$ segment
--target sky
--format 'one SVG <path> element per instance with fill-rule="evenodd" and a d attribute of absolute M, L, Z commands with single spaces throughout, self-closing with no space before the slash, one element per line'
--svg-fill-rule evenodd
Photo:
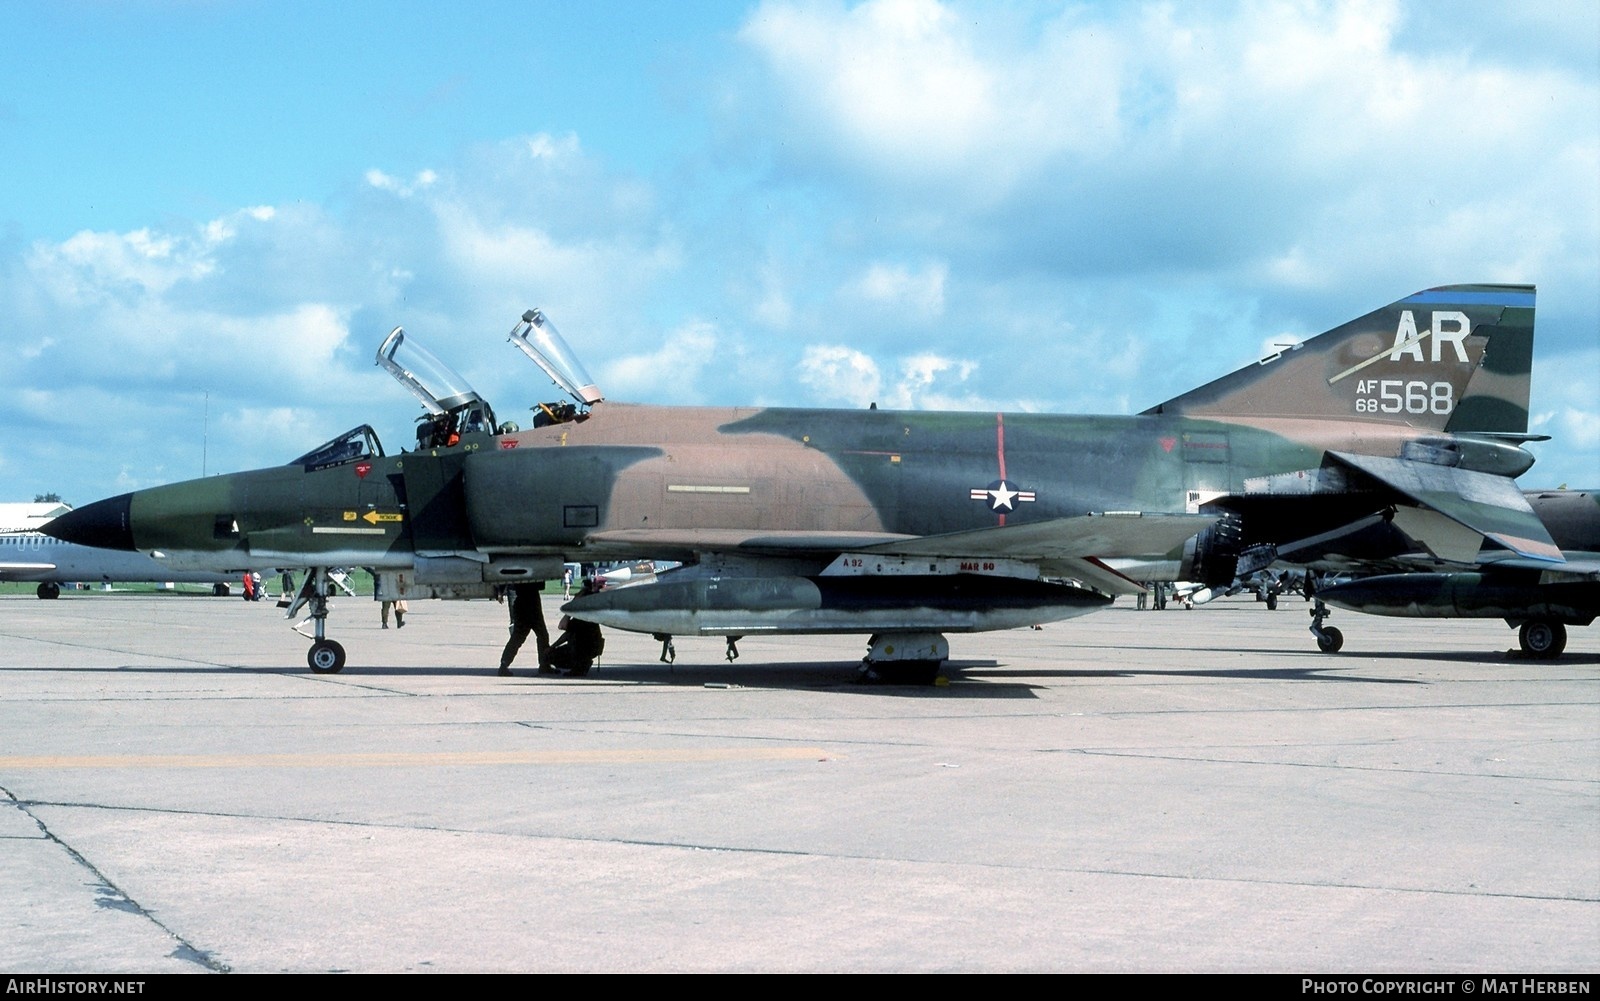
<path fill-rule="evenodd" d="M 0 408 L 0 500 L 55 493 L 74 505 L 140 487 L 286 462 L 345 429 L 370 422 L 391 452 L 411 443 L 419 405 L 373 363 L 377 346 L 397 324 L 464 375 L 507 421 L 560 394 L 505 338 L 524 310 L 539 306 L 557 325 L 609 399 L 646 402 L 1131 414 L 1423 288 L 1471 281 L 1539 286 L 1531 430 L 1551 435 L 1523 486 L 1600 487 L 1600 4 L 1577 2 L 867 2 L 296 2 L 292 0 L 0 0 Z"/>

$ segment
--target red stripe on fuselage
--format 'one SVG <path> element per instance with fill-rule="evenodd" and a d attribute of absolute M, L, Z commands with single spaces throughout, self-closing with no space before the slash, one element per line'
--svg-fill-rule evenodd
<path fill-rule="evenodd" d="M 1003 414 L 997 412 L 997 447 L 999 478 L 1003 483 L 1006 479 L 1005 444 Z M 1002 526 L 1006 525 L 1006 515 L 1001 511 L 998 516 L 998 525 Z"/>

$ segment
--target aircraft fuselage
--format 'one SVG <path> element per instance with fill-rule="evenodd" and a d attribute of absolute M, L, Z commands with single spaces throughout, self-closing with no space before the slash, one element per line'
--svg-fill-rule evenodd
<path fill-rule="evenodd" d="M 1214 497 L 1280 490 L 1278 485 L 1251 486 L 1270 477 L 1317 470 L 1327 449 L 1397 457 L 1410 441 L 1450 437 L 1386 425 L 1339 425 L 1309 420 L 1262 421 L 1260 426 L 1167 416 L 1098 417 L 1013 414 L 659 407 L 603 404 L 585 420 L 508 434 L 466 436 L 458 445 L 382 457 L 364 456 L 323 468 L 273 467 L 152 488 L 79 509 L 79 519 L 100 505 L 122 505 L 99 544 L 165 553 L 170 564 L 212 568 L 253 563 L 409 568 L 419 554 L 535 555 L 570 559 L 692 558 L 697 550 L 788 533 L 832 533 L 847 542 L 963 531 L 1111 511 L 1194 513 Z M 1336 520 L 1350 519 L 1349 490 L 1340 492 Z M 1382 494 L 1374 494 L 1368 507 L 1383 507 Z"/>

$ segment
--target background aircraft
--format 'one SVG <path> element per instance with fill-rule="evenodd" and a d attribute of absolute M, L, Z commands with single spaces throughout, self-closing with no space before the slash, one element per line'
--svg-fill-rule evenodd
<path fill-rule="evenodd" d="M 1419 292 L 1135 416 L 1096 417 L 1026 414 L 657 407 L 605 403 L 546 319 L 530 310 L 510 336 L 573 400 L 539 407 L 533 429 L 497 426 L 487 402 L 396 328 L 377 357 L 428 410 L 414 450 L 387 456 L 369 426 L 354 429 L 287 465 L 128 493 L 79 509 L 50 526 L 56 536 L 113 548 L 155 550 L 200 565 L 244 559 L 312 568 L 303 595 L 318 628 L 308 659 L 314 671 L 339 671 L 345 651 L 324 635 L 327 566 L 372 566 L 381 597 L 474 597 L 502 583 L 559 576 L 564 561 L 663 559 L 687 563 L 648 585 L 601 591 L 569 602 L 567 612 L 608 626 L 667 635 L 870 633 L 867 666 L 927 675 L 948 655 L 944 633 L 1017 627 L 1082 613 L 1140 589 L 1139 580 L 1191 580 L 1215 586 L 1272 563 L 1283 546 L 1363 537 L 1364 526 L 1383 522 L 1392 552 L 1424 550 L 1448 561 L 1490 541 L 1534 563 L 1561 564 L 1562 555 L 1513 482 L 1534 461 L 1525 450 L 1535 297 L 1532 286 L 1458 285 Z"/>
<path fill-rule="evenodd" d="M 1568 625 L 1586 626 L 1600 615 L 1600 492 L 1560 489 L 1523 493 L 1561 551 L 1565 562 L 1528 561 L 1501 547 L 1486 544 L 1465 568 L 1460 561 L 1443 560 L 1423 550 L 1376 559 L 1358 560 L 1334 551 L 1309 566 L 1280 560 L 1271 568 L 1242 576 L 1226 588 L 1179 582 L 1172 586 L 1171 599 L 1191 606 L 1249 589 L 1273 611 L 1286 592 L 1314 600 L 1312 632 L 1323 652 L 1337 653 L 1345 640 L 1338 628 L 1324 625 L 1329 605 L 1354 611 L 1401 617 L 1458 618 L 1502 618 L 1519 631 L 1519 644 L 1528 657 L 1557 658 L 1565 647 Z M 1384 549 L 1374 538 L 1364 545 Z M 1391 532 L 1387 522 L 1380 523 L 1384 532 Z"/>
<path fill-rule="evenodd" d="M 231 573 L 176 569 L 143 552 L 100 549 L 62 541 L 37 531 L 0 532 L 0 582 L 39 582 L 35 592 L 42 599 L 58 598 L 63 583 L 137 583 L 142 582 L 211 584 L 215 594 L 228 595 L 230 582 L 238 580 L 243 572 Z"/>
<path fill-rule="evenodd" d="M 0 532 L 17 532 L 34 531 L 55 517 L 72 509 L 70 505 L 54 501 L 37 501 L 32 503 L 22 502 L 0 503 Z"/>
<path fill-rule="evenodd" d="M 1568 625 L 1588 626 L 1600 613 L 1600 494 L 1592 490 L 1529 491 L 1530 504 L 1563 552 L 1565 562 L 1530 561 L 1502 548 L 1482 551 L 1470 570 L 1418 571 L 1414 566 L 1397 573 L 1379 573 L 1315 590 L 1315 599 L 1320 603 L 1371 614 L 1429 618 L 1501 618 L 1519 630 L 1519 645 L 1526 655 L 1543 659 L 1557 658 L 1566 646 Z M 1322 616 L 1314 610 L 1314 631 L 1323 650 L 1336 653 L 1344 639 L 1335 627 L 1322 627 Z"/>

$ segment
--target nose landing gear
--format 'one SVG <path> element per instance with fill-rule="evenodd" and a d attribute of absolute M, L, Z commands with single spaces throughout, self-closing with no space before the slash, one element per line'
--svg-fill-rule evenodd
<path fill-rule="evenodd" d="M 328 568 L 313 568 L 308 574 L 299 594 L 286 611 L 285 618 L 292 618 L 302 606 L 308 606 L 310 618 L 313 623 L 314 640 L 307 654 L 308 666 L 313 673 L 322 674 L 337 673 L 345 667 L 346 655 L 341 644 L 325 637 L 325 628 L 328 611 L 328 598 L 332 585 Z"/>

